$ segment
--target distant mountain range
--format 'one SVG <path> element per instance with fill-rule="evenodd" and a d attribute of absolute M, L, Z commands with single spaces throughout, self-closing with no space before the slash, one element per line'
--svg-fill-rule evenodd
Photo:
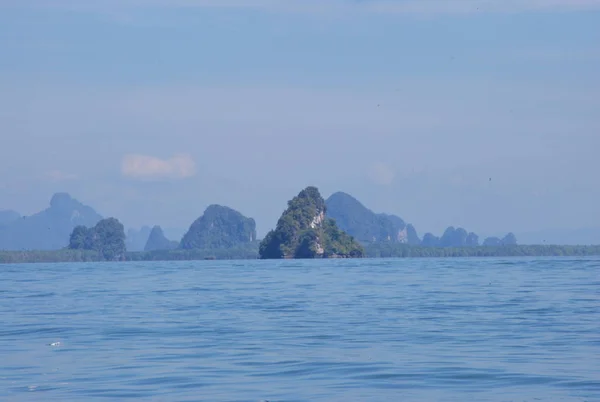
<path fill-rule="evenodd" d="M 349 194 L 337 191 L 325 201 L 326 216 L 334 220 L 337 227 L 364 245 L 379 243 L 393 243 L 431 247 L 472 247 L 480 245 L 479 236 L 462 228 L 448 227 L 440 237 L 427 232 L 420 238 L 415 227 L 397 216 L 383 213 L 375 213 Z M 68 246 L 71 233 L 76 226 L 93 227 L 104 218 L 91 207 L 81 203 L 66 193 L 57 193 L 52 197 L 48 208 L 36 214 L 25 217 L 12 210 L 0 211 L 0 250 L 56 250 Z M 169 240 L 159 226 L 145 226 L 138 230 L 128 229 L 125 242 L 128 251 L 148 251 L 178 249 L 186 250 L 197 249 L 225 249 L 257 244 L 255 221 L 228 207 L 219 205 L 210 205 L 204 212 L 189 228 L 180 241 Z M 519 242 L 523 244 L 600 244 L 600 227 L 573 231 L 544 231 L 520 234 Z M 481 244 L 489 246 L 500 246 L 516 244 L 518 240 L 514 234 L 510 233 L 501 238 L 488 236 Z"/>
<path fill-rule="evenodd" d="M 7 250 L 52 250 L 66 247 L 69 243 L 69 237 L 74 228 L 79 225 L 92 227 L 103 218 L 94 209 L 79 202 L 66 193 L 58 193 L 51 197 L 49 208 L 30 216 L 21 216 L 13 211 L 0 211 L 0 249 Z"/>
<path fill-rule="evenodd" d="M 350 195 L 342 192 L 336 192 L 329 197 L 326 201 L 327 215 L 335 220 L 338 226 L 344 231 L 351 235 L 361 243 L 367 243 L 381 241 L 389 241 L 417 245 L 421 242 L 414 227 L 395 215 L 390 215 L 382 213 L 375 213 L 363 205 L 356 199 Z"/>
<path fill-rule="evenodd" d="M 160 226 L 154 226 L 151 231 L 149 235 L 146 243 L 143 250 L 145 251 L 170 250 L 178 248 L 179 242 L 170 240 L 166 238 L 162 229 Z"/>
<path fill-rule="evenodd" d="M 382 242 L 401 243 L 411 245 L 419 245 L 429 247 L 472 247 L 479 246 L 479 236 L 462 228 L 448 227 L 441 237 L 426 232 L 421 241 L 414 226 L 410 224 L 406 224 L 404 220 L 397 216 L 381 213 L 376 213 L 366 207 L 351 195 L 341 192 L 336 192 L 326 200 L 327 212 L 328 216 L 334 219 L 340 228 L 363 244 Z M 501 239 L 493 237 L 484 239 L 483 245 L 497 246 L 518 244 L 514 234 L 510 233 Z"/>

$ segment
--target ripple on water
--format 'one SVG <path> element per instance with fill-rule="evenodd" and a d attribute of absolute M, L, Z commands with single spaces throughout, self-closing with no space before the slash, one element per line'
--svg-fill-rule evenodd
<path fill-rule="evenodd" d="M 0 400 L 37 401 L 121 400 L 134 399 L 165 401 L 375 401 L 386 400 L 501 401 L 546 400 L 585 401 L 600 400 L 600 332 L 598 326 L 600 299 L 598 273 L 600 258 L 508 258 L 500 259 L 404 259 L 308 261 L 218 261 L 138 263 L 3 265 L 0 289 Z"/>

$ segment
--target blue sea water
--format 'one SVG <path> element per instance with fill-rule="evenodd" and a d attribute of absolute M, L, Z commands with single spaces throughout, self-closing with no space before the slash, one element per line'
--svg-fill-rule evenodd
<path fill-rule="evenodd" d="M 91 400 L 214 401 L 600 401 L 600 259 L 551 258 L 535 259 L 423 259 L 287 261 L 224 261 L 0 265 L 0 401 L 86 401 Z"/>

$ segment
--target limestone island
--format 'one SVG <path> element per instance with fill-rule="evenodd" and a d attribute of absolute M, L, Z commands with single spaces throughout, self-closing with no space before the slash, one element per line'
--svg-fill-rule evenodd
<path fill-rule="evenodd" d="M 341 258 L 363 258 L 365 253 L 363 247 L 354 238 L 338 228 L 334 219 L 326 217 L 326 203 L 316 187 L 309 186 L 288 202 L 288 206 L 279 219 L 275 229 L 270 231 L 259 245 L 259 255 L 260 259 Z"/>

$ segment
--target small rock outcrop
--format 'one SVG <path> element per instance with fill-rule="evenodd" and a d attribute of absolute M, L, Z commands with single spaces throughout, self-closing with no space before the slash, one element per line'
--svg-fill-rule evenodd
<path fill-rule="evenodd" d="M 310 186 L 301 191 L 298 195 L 288 202 L 288 207 L 277 222 L 277 226 L 266 235 L 259 247 L 259 255 L 261 259 L 300 258 L 359 258 L 364 256 L 364 251 L 361 245 L 351 236 L 337 227 L 335 220 L 326 217 L 327 207 L 317 188 Z"/>

